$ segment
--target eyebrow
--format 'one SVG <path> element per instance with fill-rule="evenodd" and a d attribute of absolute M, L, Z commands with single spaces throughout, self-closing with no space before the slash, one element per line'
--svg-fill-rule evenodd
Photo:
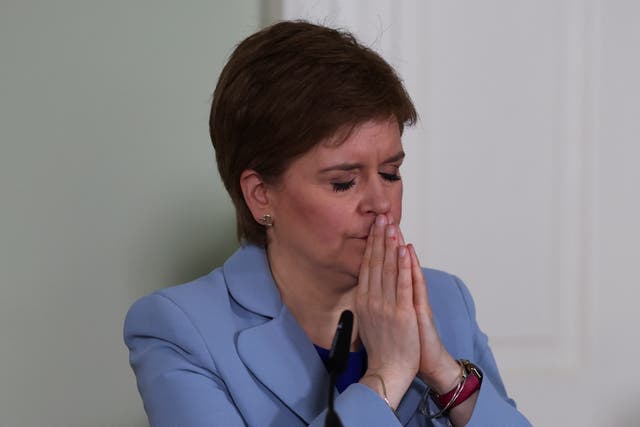
<path fill-rule="evenodd" d="M 356 169 L 360 169 L 365 166 L 361 163 L 343 163 L 327 167 L 320 170 L 319 173 L 323 173 L 336 170 L 343 171 L 348 171 Z M 402 160 L 405 156 L 404 150 L 384 160 L 382 163 L 385 164 L 393 163 Z"/>

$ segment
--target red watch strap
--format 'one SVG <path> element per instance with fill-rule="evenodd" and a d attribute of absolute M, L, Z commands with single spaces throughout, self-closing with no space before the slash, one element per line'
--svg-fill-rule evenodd
<path fill-rule="evenodd" d="M 434 393 L 430 393 L 433 400 L 440 409 L 448 407 L 446 413 L 452 408 L 460 404 L 470 397 L 475 392 L 480 388 L 482 378 L 482 374 L 478 368 L 467 360 L 460 360 L 460 362 L 466 372 L 466 380 L 463 378 L 464 383 L 455 401 L 451 402 L 455 395 L 458 388 L 457 386 L 448 392 L 441 395 Z"/>
<path fill-rule="evenodd" d="M 458 397 L 452 404 L 449 409 L 450 409 L 460 404 L 466 400 L 474 393 L 480 388 L 481 383 L 481 379 L 477 376 L 471 373 L 470 373 Z"/>

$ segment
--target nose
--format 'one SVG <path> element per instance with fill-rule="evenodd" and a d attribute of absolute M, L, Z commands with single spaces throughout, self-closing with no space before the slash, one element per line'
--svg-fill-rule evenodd
<path fill-rule="evenodd" d="M 389 212 L 391 208 L 391 189 L 387 186 L 377 177 L 373 179 L 368 180 L 366 187 L 363 192 L 363 195 L 361 203 L 361 209 L 362 213 L 368 214 L 372 213 L 376 215 L 381 214 L 385 214 Z"/>

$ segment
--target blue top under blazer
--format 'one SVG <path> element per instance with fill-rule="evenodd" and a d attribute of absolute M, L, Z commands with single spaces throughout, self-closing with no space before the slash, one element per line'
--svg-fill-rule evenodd
<path fill-rule="evenodd" d="M 129 309 L 124 326 L 124 339 L 130 351 L 130 361 L 151 427 L 256 426 L 323 426 L 329 379 L 325 367 L 313 345 L 282 301 L 271 274 L 264 249 L 247 244 L 230 257 L 222 267 L 189 283 L 161 290 L 140 299 Z M 481 332 L 476 322 L 474 303 L 465 285 L 456 277 L 440 271 L 424 269 L 428 290 L 437 329 L 445 346 L 453 357 L 469 359 L 481 368 L 484 377 L 469 427 L 531 426 L 516 409 L 514 401 L 508 398 L 485 334 Z M 352 384 L 336 398 L 335 407 L 345 427 L 448 426 L 447 419 L 431 420 L 421 412 L 435 409 L 429 399 L 424 399 L 426 385 L 417 377 L 402 400 L 396 416 L 373 390 L 359 383 Z"/>

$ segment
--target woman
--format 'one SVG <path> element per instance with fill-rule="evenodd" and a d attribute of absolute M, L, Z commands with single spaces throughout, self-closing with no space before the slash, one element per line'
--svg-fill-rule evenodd
<path fill-rule="evenodd" d="M 153 426 L 324 426 L 328 381 L 326 359 L 340 314 L 347 308 L 356 313 L 348 368 L 339 381 L 335 408 L 345 426 L 426 426 L 430 425 L 517 426 L 529 425 L 506 394 L 485 336 L 477 327 L 472 299 L 462 281 L 444 272 L 421 268 L 412 245 L 406 243 L 400 229 L 402 186 L 399 170 L 404 156 L 401 139 L 403 127 L 416 121 L 414 106 L 394 70 L 375 53 L 359 44 L 350 34 L 304 22 L 281 22 L 254 34 L 239 44 L 222 72 L 214 94 L 210 125 L 220 175 L 235 205 L 241 248 L 220 268 L 188 284 L 162 290 L 136 301 L 125 321 L 125 339 L 147 413 Z"/>

